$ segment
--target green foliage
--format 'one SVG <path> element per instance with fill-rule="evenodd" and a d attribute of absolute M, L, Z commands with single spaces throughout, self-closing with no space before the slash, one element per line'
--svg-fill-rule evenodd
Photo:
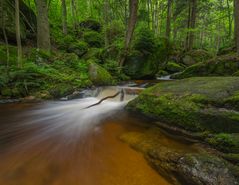
<path fill-rule="evenodd" d="M 153 52 L 156 52 L 157 46 L 153 32 L 146 27 L 145 25 L 140 25 L 135 31 L 135 40 L 133 45 L 134 49 L 139 51 L 147 55 L 151 55 L 155 53 Z"/>
<path fill-rule="evenodd" d="M 83 34 L 84 41 L 90 45 L 91 47 L 95 47 L 98 48 L 102 46 L 103 44 L 103 38 L 101 34 L 95 31 L 85 31 Z"/>
<path fill-rule="evenodd" d="M 88 45 L 87 43 L 83 41 L 78 41 L 80 42 L 74 42 L 70 44 L 67 50 L 68 52 L 73 53 L 74 53 L 80 57 L 84 55 L 86 52 L 87 54 L 88 49 Z"/>
<path fill-rule="evenodd" d="M 114 21 L 106 27 L 104 31 L 106 32 L 107 37 L 109 44 L 111 44 L 120 39 L 120 38 L 124 38 L 124 26 L 121 22 L 117 21 Z"/>

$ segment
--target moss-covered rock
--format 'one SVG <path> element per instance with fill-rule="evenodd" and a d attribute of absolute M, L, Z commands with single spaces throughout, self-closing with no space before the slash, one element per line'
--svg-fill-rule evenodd
<path fill-rule="evenodd" d="M 154 79 L 157 72 L 157 65 L 154 59 L 149 56 L 142 53 L 138 51 L 134 51 L 129 55 L 127 56 L 125 64 L 124 71 L 126 74 L 127 75 L 134 79 Z"/>
<path fill-rule="evenodd" d="M 89 62 L 89 76 L 91 81 L 96 85 L 110 85 L 114 84 L 114 81 L 112 77 L 108 71 L 102 67 L 96 64 L 92 61 L 91 60 L 87 62 Z"/>
<path fill-rule="evenodd" d="M 239 154 L 239 134 L 228 134 L 223 133 L 215 135 L 207 139 L 207 142 L 214 147 L 224 152 L 229 153 L 235 153 Z"/>
<path fill-rule="evenodd" d="M 101 24 L 97 21 L 93 19 L 87 19 L 89 20 L 85 20 L 81 22 L 79 23 L 81 24 L 79 24 L 82 29 L 91 30 L 98 32 L 102 31 L 101 30 Z"/>
<path fill-rule="evenodd" d="M 187 52 L 182 55 L 181 57 L 181 61 L 184 65 L 189 66 L 193 65 L 200 62 L 204 62 L 212 58 L 213 57 L 212 54 L 204 50 L 194 50 Z"/>
<path fill-rule="evenodd" d="M 222 78 L 218 77 L 212 77 L 210 78 L 191 78 L 173 82 L 161 83 L 144 91 L 140 96 L 128 104 L 128 109 L 139 111 L 146 115 L 154 117 L 163 122 L 165 122 L 172 126 L 183 128 L 187 130 L 198 132 L 208 131 L 218 133 L 223 132 L 228 133 L 239 132 L 239 113 L 235 111 L 217 108 L 217 106 L 223 106 L 224 100 L 228 99 L 233 93 L 239 90 L 239 77 L 226 77 Z"/>
<path fill-rule="evenodd" d="M 67 50 L 69 53 L 74 53 L 78 56 L 80 57 L 87 53 L 88 49 L 88 44 L 86 42 L 80 41 L 79 42 L 73 43 L 70 44 Z"/>
<path fill-rule="evenodd" d="M 170 63 L 169 61 L 165 67 L 165 70 L 169 72 L 170 73 L 174 73 L 179 72 L 184 70 L 184 67 L 174 62 L 170 61 Z"/>
<path fill-rule="evenodd" d="M 206 62 L 204 62 L 198 63 L 189 67 L 184 71 L 183 72 L 172 76 L 172 78 L 176 78 L 179 79 L 197 76 L 231 76 L 239 70 L 239 57 L 236 55 L 227 55 L 225 56 L 220 56 Z"/>
<path fill-rule="evenodd" d="M 131 146 L 135 149 L 142 152 L 145 156 L 150 165 L 166 178 L 173 184 L 179 185 L 183 184 L 200 185 L 207 184 L 216 185 L 221 184 L 225 185 L 230 184 L 235 185 L 239 183 L 239 172 L 237 167 L 232 165 L 226 161 L 222 159 L 210 154 L 192 151 L 185 151 L 181 149 L 172 148 L 171 146 L 166 143 L 159 142 L 160 138 L 160 132 L 158 128 L 152 128 L 144 132 L 132 132 L 123 134 L 120 138 Z"/>
<path fill-rule="evenodd" d="M 85 42 L 89 44 L 89 46 L 99 48 L 103 45 L 104 41 L 104 40 L 101 34 L 95 31 L 85 31 L 83 34 L 83 38 Z"/>

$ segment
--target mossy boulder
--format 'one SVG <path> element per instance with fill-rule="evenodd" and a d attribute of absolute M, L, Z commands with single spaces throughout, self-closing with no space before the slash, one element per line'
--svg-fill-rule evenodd
<path fill-rule="evenodd" d="M 184 65 L 189 66 L 193 65 L 200 62 L 204 62 L 208 60 L 213 57 L 212 54 L 204 50 L 194 50 L 187 52 L 182 55 L 181 57 L 181 61 Z"/>
<path fill-rule="evenodd" d="M 89 74 L 90 80 L 94 83 L 92 84 L 99 85 L 110 85 L 114 84 L 114 82 L 113 78 L 108 71 L 99 65 L 95 63 L 90 60 L 89 62 L 88 60 L 89 64 Z"/>
<path fill-rule="evenodd" d="M 172 61 L 171 61 L 167 63 L 165 67 L 165 70 L 170 73 L 174 73 L 179 72 L 184 70 L 184 67 L 180 65 L 179 64 Z"/>
<path fill-rule="evenodd" d="M 223 107 L 226 100 L 239 90 L 239 77 L 206 77 L 204 78 L 190 78 L 178 81 L 162 83 L 145 90 L 140 96 L 128 104 L 128 109 L 129 109 L 141 112 L 146 115 L 153 117 L 173 127 L 179 127 L 190 131 L 199 132 L 208 131 L 214 133 L 230 133 L 239 132 L 239 112 L 216 107 Z"/>
<path fill-rule="evenodd" d="M 125 74 L 129 76 L 133 79 L 154 79 L 157 72 L 157 66 L 155 60 L 150 56 L 144 54 L 138 51 L 133 51 L 132 53 L 127 56 L 125 64 L 124 69 Z"/>
<path fill-rule="evenodd" d="M 81 24 L 79 24 L 82 29 L 91 30 L 98 32 L 102 31 L 101 30 L 101 24 L 97 21 L 93 19 L 89 19 L 85 20 L 81 22 L 79 23 Z"/>
<path fill-rule="evenodd" d="M 68 48 L 67 51 L 70 53 L 75 53 L 77 56 L 81 57 L 85 54 L 87 53 L 88 49 L 88 44 L 86 42 L 80 41 L 79 42 L 71 43 Z"/>
<path fill-rule="evenodd" d="M 172 78 L 176 78 L 179 79 L 191 77 L 200 76 L 231 76 L 236 73 L 239 69 L 239 57 L 236 55 L 227 55 L 223 56 L 217 57 L 206 62 L 204 62 L 198 63 L 189 67 L 184 71 L 183 72 L 172 76 Z"/>
<path fill-rule="evenodd" d="M 161 175 L 168 179 L 172 184 L 179 185 L 183 184 L 198 185 L 208 184 L 215 185 L 221 184 L 225 185 L 230 184 L 235 185 L 239 183 L 239 169 L 235 166 L 224 160 L 213 155 L 209 154 L 205 152 L 195 151 L 186 150 L 181 148 L 180 149 L 174 148 L 166 142 L 159 142 L 161 133 L 159 128 L 152 127 L 146 131 L 140 132 L 131 132 L 123 134 L 120 138 L 122 140 L 138 151 L 142 152 L 149 163 Z"/>
<path fill-rule="evenodd" d="M 103 42 L 104 40 L 102 36 L 103 35 L 95 31 L 85 31 L 83 34 L 83 38 L 85 42 L 89 44 L 89 46 L 98 48 L 102 47 L 104 42 Z"/>

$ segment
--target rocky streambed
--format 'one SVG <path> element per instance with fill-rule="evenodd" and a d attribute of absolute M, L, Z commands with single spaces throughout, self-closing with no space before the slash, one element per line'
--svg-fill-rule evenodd
<path fill-rule="evenodd" d="M 155 120 L 150 122 L 149 129 L 144 132 L 135 132 L 127 133 L 121 136 L 122 140 L 128 143 L 134 148 L 142 152 L 150 164 L 161 174 L 170 179 L 173 184 L 212 185 L 229 185 L 239 184 L 239 114 L 238 110 L 239 100 L 239 77 L 207 77 L 201 78 L 191 78 L 178 81 L 160 83 L 143 91 L 139 96 L 127 105 L 128 110 L 142 114 Z M 160 142 L 159 132 L 163 128 L 175 135 L 180 135 L 194 141 L 196 145 L 200 145 L 195 152 L 190 151 L 186 152 L 166 144 Z"/>

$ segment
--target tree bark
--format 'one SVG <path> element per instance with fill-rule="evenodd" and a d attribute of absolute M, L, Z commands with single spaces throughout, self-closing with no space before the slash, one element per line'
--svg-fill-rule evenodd
<path fill-rule="evenodd" d="M 169 43 L 170 38 L 171 26 L 171 22 L 172 8 L 172 0 L 168 0 L 167 14 L 166 29 L 166 37 Z"/>
<path fill-rule="evenodd" d="M 196 20 L 197 6 L 197 0 L 192 0 L 192 9 L 190 25 L 190 29 L 195 29 L 196 24 Z M 195 41 L 194 36 L 195 38 L 194 30 L 192 30 L 190 31 L 189 40 L 189 45 L 188 49 L 191 50 L 193 49 L 194 43 L 194 39 Z"/>
<path fill-rule="evenodd" d="M 227 8 L 228 18 L 229 30 L 228 35 L 230 40 L 231 39 L 232 31 L 232 26 L 231 15 L 230 4 L 229 0 L 227 0 Z"/>
<path fill-rule="evenodd" d="M 67 13 L 66 4 L 65 0 L 61 0 L 62 6 L 62 24 L 63 34 L 67 35 L 68 30 L 67 29 Z"/>
<path fill-rule="evenodd" d="M 50 37 L 50 31 L 49 27 L 48 14 L 47 1 L 45 0 L 36 0 L 37 18 L 37 47 L 46 51 L 50 52 L 51 48 Z"/>
<path fill-rule="evenodd" d="M 191 4 L 191 0 L 188 0 L 188 16 L 187 29 L 188 29 L 185 42 L 185 50 L 189 50 L 189 36 L 190 38 L 189 34 L 190 35 L 189 29 L 190 29 L 191 15 L 191 8 L 192 10 Z"/>
<path fill-rule="evenodd" d="M 108 36 L 107 31 L 109 24 L 109 8 L 110 8 L 109 4 L 109 0 L 104 0 L 104 23 L 106 28 L 105 31 L 105 47 L 108 47 L 109 45 L 109 40 Z"/>
<path fill-rule="evenodd" d="M 20 23 L 20 15 L 19 4 L 19 0 L 15 0 L 15 18 L 16 30 L 16 34 L 17 48 L 18 54 L 17 61 L 18 67 L 22 67 L 22 49 L 21 38 Z"/>
<path fill-rule="evenodd" d="M 235 40 L 237 51 L 238 56 L 239 54 L 239 0 L 234 0 L 234 8 L 235 24 Z"/>
<path fill-rule="evenodd" d="M 7 71 L 8 73 L 9 65 L 9 59 L 10 55 L 9 54 L 9 46 L 8 39 L 6 31 L 5 17 L 4 19 L 5 15 L 5 11 L 4 7 L 5 9 L 4 1 L 2 0 L 0 2 L 0 10 L 2 11 L 0 11 L 2 14 L 1 13 L 2 20 L 1 25 L 4 39 L 6 46 L 6 51 L 7 57 L 6 61 L 7 59 L 6 64 Z"/>
<path fill-rule="evenodd" d="M 120 61 L 120 67 L 123 67 L 125 61 L 126 55 L 130 46 L 130 45 L 133 35 L 137 20 L 138 4 L 138 0 L 129 0 L 130 14 L 128 24 L 126 36 L 125 41 L 125 47 L 123 56 Z"/>

